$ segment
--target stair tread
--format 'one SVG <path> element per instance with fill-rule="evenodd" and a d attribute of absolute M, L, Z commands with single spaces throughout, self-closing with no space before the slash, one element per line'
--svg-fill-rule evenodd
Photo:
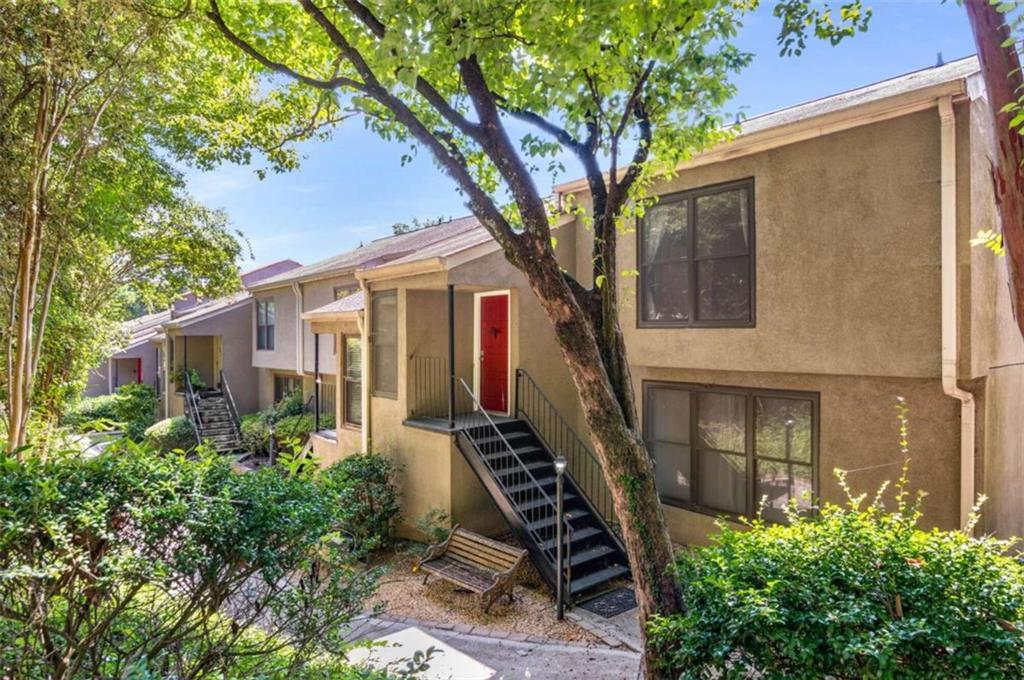
<path fill-rule="evenodd" d="M 505 440 L 512 444 L 514 440 L 530 437 L 532 433 L 524 432 L 512 432 L 508 433 L 501 433 Z M 492 435 L 479 438 L 475 438 L 474 441 L 478 446 L 488 444 L 501 442 L 503 438 L 496 435 Z"/>
<path fill-rule="evenodd" d="M 625 575 L 629 573 L 629 568 L 620 564 L 614 564 L 598 571 L 590 573 L 577 579 L 572 579 L 570 587 L 570 592 L 574 594 L 588 589 L 614 579 Z"/>
<path fill-rule="evenodd" d="M 513 449 L 520 458 L 525 455 L 529 455 L 544 452 L 542 448 L 535 446 L 529 446 L 525 447 L 517 447 Z M 510 456 L 509 452 L 502 447 L 503 449 L 491 452 L 484 453 L 484 457 L 489 460 L 496 460 Z"/>
<path fill-rule="evenodd" d="M 552 514 L 548 516 L 531 522 L 527 525 L 530 530 L 538 530 L 551 527 L 556 524 L 556 517 Z M 579 520 L 591 515 L 588 511 L 583 510 L 581 511 L 575 511 L 571 513 L 566 513 L 566 517 L 571 520 Z"/>
<path fill-rule="evenodd" d="M 495 473 L 500 476 L 506 476 L 517 473 L 522 474 L 523 472 L 523 466 L 516 465 L 496 470 Z M 524 463 L 525 468 L 531 472 L 544 468 L 546 466 L 550 467 L 553 464 L 549 461 L 534 461 L 536 462 Z"/>
<path fill-rule="evenodd" d="M 521 504 L 516 504 L 516 507 L 521 511 L 528 511 L 548 504 L 549 500 L 554 503 L 556 500 L 549 495 L 547 498 L 540 496 L 528 502 Z M 576 495 L 572 493 L 563 493 L 563 502 L 567 502 L 576 498 Z"/>
<path fill-rule="evenodd" d="M 556 478 L 553 476 L 538 477 L 536 485 L 532 480 L 511 486 L 506 491 L 511 494 L 515 494 L 539 485 L 543 487 L 554 486 L 556 482 Z"/>
<path fill-rule="evenodd" d="M 615 553 L 617 551 L 610 546 L 601 544 L 581 551 L 572 553 L 570 560 L 571 566 L 577 566 Z"/>
<path fill-rule="evenodd" d="M 602 534 L 603 532 L 599 529 L 595 527 L 586 527 L 586 528 L 575 531 L 572 536 L 572 541 L 577 542 L 585 540 Z M 551 538 L 542 542 L 540 546 L 542 550 L 550 550 L 556 547 L 556 538 Z"/>

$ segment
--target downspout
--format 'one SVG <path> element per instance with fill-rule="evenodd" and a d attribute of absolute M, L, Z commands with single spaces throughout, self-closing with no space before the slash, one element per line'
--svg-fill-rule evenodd
<path fill-rule="evenodd" d="M 296 351 L 296 373 L 300 376 L 305 376 L 304 363 L 304 346 L 302 313 L 303 309 L 303 294 L 300 282 L 293 282 L 292 287 L 296 302 L 296 329 L 295 333 Z"/>
<path fill-rule="evenodd" d="M 942 383 L 945 394 L 959 401 L 961 409 L 960 428 L 960 526 L 965 527 L 975 500 L 975 401 L 972 393 L 958 387 L 958 305 L 959 301 L 957 260 L 956 134 L 955 121 L 952 98 L 947 96 L 937 100 L 940 120 L 941 176 L 941 289 Z"/>
<path fill-rule="evenodd" d="M 364 302 L 364 308 L 362 312 L 357 312 L 357 323 L 360 334 L 361 350 L 360 354 L 361 364 L 361 394 L 362 414 L 361 443 L 363 452 L 369 452 L 371 439 L 370 433 L 371 421 L 369 390 L 369 353 L 370 349 L 366 319 L 365 315 L 369 309 L 369 290 L 365 280 L 358 279 Z"/>

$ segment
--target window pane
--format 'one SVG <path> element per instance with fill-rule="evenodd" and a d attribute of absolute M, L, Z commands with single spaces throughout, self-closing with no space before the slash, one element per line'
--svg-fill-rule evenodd
<path fill-rule="evenodd" d="M 345 337 L 345 374 L 347 378 L 360 379 L 362 374 L 361 339 L 356 337 Z"/>
<path fill-rule="evenodd" d="M 355 380 L 346 380 L 345 385 L 345 422 L 358 425 L 362 423 L 361 412 L 361 381 Z"/>
<path fill-rule="evenodd" d="M 699 447 L 746 454 L 746 397 L 741 394 L 702 392 L 698 394 L 698 427 Z"/>
<path fill-rule="evenodd" d="M 691 317 L 689 306 L 690 292 L 690 265 L 688 260 L 679 260 L 645 267 L 643 284 L 644 288 L 643 318 L 647 321 L 689 321 Z"/>
<path fill-rule="evenodd" d="M 690 488 L 691 450 L 689 446 L 657 442 L 649 444 L 649 451 L 655 463 L 654 467 L 656 487 L 660 497 L 680 501 L 689 501 L 691 497 Z"/>
<path fill-rule="evenodd" d="M 642 264 L 672 260 L 689 256 L 689 244 L 688 201 L 677 201 L 656 205 L 647 211 L 642 224 L 643 247 L 642 256 Z"/>
<path fill-rule="evenodd" d="M 273 350 L 274 348 L 275 329 L 273 325 L 270 325 L 265 328 L 266 337 L 265 344 L 265 349 L 269 350 Z"/>
<path fill-rule="evenodd" d="M 257 304 L 257 326 L 260 327 L 266 325 L 266 306 L 264 301 L 259 301 Z"/>
<path fill-rule="evenodd" d="M 690 445 L 690 392 L 682 389 L 662 388 L 651 388 L 648 393 L 649 399 L 647 406 L 650 410 L 650 431 L 648 435 L 651 440 Z"/>
<path fill-rule="evenodd" d="M 698 318 L 702 320 L 749 320 L 750 283 L 749 258 L 745 256 L 697 261 Z"/>
<path fill-rule="evenodd" d="M 811 463 L 812 458 L 812 402 L 808 400 L 770 397 L 755 397 L 755 422 L 756 454 L 760 456 Z"/>
<path fill-rule="evenodd" d="M 696 201 L 696 256 L 723 256 L 745 254 L 749 253 L 749 219 L 746 187 L 698 197 Z"/>
<path fill-rule="evenodd" d="M 266 301 L 266 324 L 269 326 L 273 326 L 276 321 L 276 314 L 275 305 L 274 301 Z"/>
<path fill-rule="evenodd" d="M 757 465 L 757 486 L 754 499 L 759 505 L 764 497 L 763 515 L 766 520 L 783 523 L 786 519 L 783 510 L 791 498 L 796 498 L 799 509 L 807 509 L 811 504 L 810 494 L 812 490 L 811 466 L 771 461 L 758 460 Z"/>
<path fill-rule="evenodd" d="M 746 456 L 728 455 L 707 451 L 700 451 L 698 459 L 698 503 L 712 509 L 736 513 L 746 513 Z"/>
<path fill-rule="evenodd" d="M 374 391 L 389 394 L 397 393 L 397 297 L 394 291 L 373 294 L 372 319 L 373 344 L 372 351 L 373 373 L 372 377 Z"/>

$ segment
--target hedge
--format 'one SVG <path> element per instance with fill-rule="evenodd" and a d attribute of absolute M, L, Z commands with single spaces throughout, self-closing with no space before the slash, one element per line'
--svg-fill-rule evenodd
<path fill-rule="evenodd" d="M 879 501 L 865 508 L 856 497 L 843 506 L 826 504 L 816 516 L 798 516 L 792 511 L 789 525 L 772 525 L 759 520 L 740 530 L 723 525 L 712 546 L 682 552 L 675 567 L 687 611 L 679 615 L 654 618 L 649 624 L 649 637 L 665 674 L 680 678 L 729 677 L 808 678 L 948 677 L 953 678 L 1024 677 L 1024 566 L 1006 554 L 1011 545 L 989 537 L 975 538 L 961 531 L 921 530 L 918 503 L 908 504 L 905 477 L 897 487 L 898 508 L 888 513 Z"/>
<path fill-rule="evenodd" d="M 195 431 L 185 416 L 176 416 L 158 422 L 146 429 L 144 435 L 144 441 L 146 445 L 161 453 L 167 453 L 178 449 L 186 451 L 193 449 L 196 445 Z"/>

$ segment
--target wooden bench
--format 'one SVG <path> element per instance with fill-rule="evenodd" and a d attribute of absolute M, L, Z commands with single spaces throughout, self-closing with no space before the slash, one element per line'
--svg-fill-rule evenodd
<path fill-rule="evenodd" d="M 485 612 L 502 593 L 506 594 L 512 603 L 515 577 L 519 567 L 527 554 L 526 550 L 512 547 L 466 530 L 456 524 L 445 541 L 431 546 L 414 567 L 414 572 L 421 570 L 425 572 L 423 583 L 433 574 L 480 595 Z"/>

